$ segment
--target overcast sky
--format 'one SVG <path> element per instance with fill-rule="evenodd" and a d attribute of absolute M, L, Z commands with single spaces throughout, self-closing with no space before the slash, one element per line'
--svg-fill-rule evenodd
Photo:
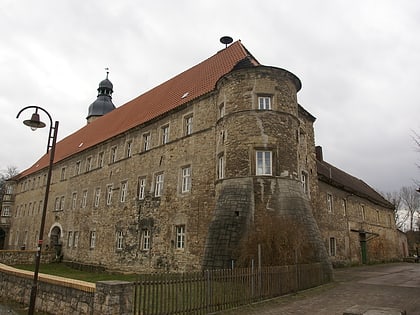
<path fill-rule="evenodd" d="M 315 125 L 316 144 L 323 146 L 324 160 L 363 180 L 379 191 L 395 191 L 420 179 L 420 171 L 416 166 L 420 157 L 412 140 L 413 130 L 420 133 L 420 2 L 409 0 L 270 0 L 247 1 L 241 0 L 165 0 L 139 1 L 117 0 L 1 0 L 0 5 L 0 96 L 2 144 L 0 154 L 0 169 L 16 165 L 20 171 L 27 168 L 46 152 L 47 130 L 31 131 L 15 118 L 19 110 L 28 105 L 37 105 L 46 109 L 60 123 L 59 135 L 61 139 L 85 125 L 88 107 L 96 98 L 98 83 L 105 78 L 105 66 L 110 68 L 109 78 L 114 84 L 113 102 L 117 107 L 209 57 L 224 47 L 218 40 L 225 35 L 241 41 L 261 64 L 288 69 L 300 78 L 303 86 L 298 95 L 298 102 L 317 118 Z M 23 118 L 31 115 L 29 110 Z"/>

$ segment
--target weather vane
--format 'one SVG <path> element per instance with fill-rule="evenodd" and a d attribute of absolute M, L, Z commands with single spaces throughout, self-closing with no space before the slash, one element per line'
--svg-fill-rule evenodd
<path fill-rule="evenodd" d="M 106 79 L 108 79 L 109 69 L 109 67 L 107 67 L 103 69 L 107 70 L 106 71 Z"/>

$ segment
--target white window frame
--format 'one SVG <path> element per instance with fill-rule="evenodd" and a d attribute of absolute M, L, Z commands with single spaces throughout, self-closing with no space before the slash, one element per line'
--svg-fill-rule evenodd
<path fill-rule="evenodd" d="M 112 148 L 111 146 L 110 159 L 110 163 L 115 163 L 117 159 L 117 146 L 113 146 Z"/>
<path fill-rule="evenodd" d="M 84 208 L 86 208 L 87 204 L 88 194 L 88 190 L 86 189 L 87 190 L 83 190 L 82 195 L 81 207 Z"/>
<path fill-rule="evenodd" d="M 76 248 L 78 247 L 79 235 L 79 231 L 74 231 L 73 236 L 74 238 L 73 243 L 73 247 Z"/>
<path fill-rule="evenodd" d="M 113 189 L 113 185 L 111 184 L 109 185 L 107 185 L 107 192 L 106 205 L 108 205 L 108 206 L 112 204 L 112 199 Z"/>
<path fill-rule="evenodd" d="M 71 206 L 72 210 L 76 209 L 77 205 L 77 192 L 73 192 L 72 195 L 72 202 Z"/>
<path fill-rule="evenodd" d="M 272 98 L 269 96 L 258 96 L 258 109 L 261 110 L 271 110 L 272 108 L 272 104 L 271 106 L 272 100 L 271 102 Z"/>
<path fill-rule="evenodd" d="M 145 197 L 146 181 L 146 177 L 140 177 L 138 180 L 138 198 L 139 200 L 143 200 Z"/>
<path fill-rule="evenodd" d="M 96 244 L 96 231 L 90 231 L 90 249 L 91 249 L 95 248 Z"/>
<path fill-rule="evenodd" d="M 68 237 L 67 244 L 69 248 L 73 247 L 73 231 L 69 231 L 68 233 Z"/>
<path fill-rule="evenodd" d="M 160 173 L 155 176 L 155 197 L 159 197 L 162 196 L 163 191 L 164 179 L 164 174 L 162 173 Z"/>
<path fill-rule="evenodd" d="M 127 194 L 128 188 L 128 181 L 123 181 L 122 183 L 121 181 L 120 198 L 120 202 L 122 202 L 122 203 L 126 201 Z"/>
<path fill-rule="evenodd" d="M 117 231 L 116 236 L 116 249 L 118 250 L 122 250 L 123 248 L 123 242 L 124 236 L 122 231 Z"/>
<path fill-rule="evenodd" d="M 149 151 L 151 147 L 151 133 L 149 132 L 144 134 L 143 135 L 143 152 Z"/>
<path fill-rule="evenodd" d="M 190 115 L 186 116 L 184 120 L 185 120 L 185 135 L 191 135 L 193 132 L 193 115 Z"/>
<path fill-rule="evenodd" d="M 87 172 L 91 171 L 92 167 L 92 157 L 90 156 L 88 157 L 87 157 L 86 161 L 85 172 Z"/>
<path fill-rule="evenodd" d="M 183 193 L 190 192 L 191 190 L 191 166 L 185 166 L 187 167 L 183 167 L 181 171 L 182 178 L 181 191 Z"/>
<path fill-rule="evenodd" d="M 66 179 L 66 167 L 62 167 L 61 169 L 60 180 L 62 181 Z M 39 181 L 39 176 L 38 178 L 38 183 Z"/>
<path fill-rule="evenodd" d="M 333 195 L 331 193 L 327 193 L 326 197 L 327 211 L 330 213 L 334 212 L 333 211 Z"/>
<path fill-rule="evenodd" d="M 308 177 L 309 177 L 307 172 L 303 171 L 301 173 L 301 180 L 302 184 L 303 192 L 308 195 L 309 193 L 309 181 Z"/>
<path fill-rule="evenodd" d="M 81 161 L 77 161 L 75 164 L 75 175 L 79 175 L 81 172 Z M 44 175 L 44 178 L 46 178 L 46 175 Z"/>
<path fill-rule="evenodd" d="M 142 236 L 142 244 L 141 242 L 142 249 L 143 251 L 147 251 L 150 250 L 151 246 L 151 233 L 150 229 L 146 228 L 148 229 L 143 229 Z"/>
<path fill-rule="evenodd" d="M 256 175 L 260 176 L 262 175 L 271 176 L 272 174 L 272 160 L 273 162 L 272 154 L 273 156 L 272 151 L 264 151 L 258 150 L 260 151 L 256 151 Z"/>
<path fill-rule="evenodd" d="M 161 138 L 162 144 L 165 144 L 169 142 L 169 125 L 166 125 L 161 128 Z"/>
<path fill-rule="evenodd" d="M 94 207 L 98 207 L 100 202 L 101 188 L 97 187 L 95 190 L 94 203 Z"/>
<path fill-rule="evenodd" d="M 217 175 L 218 179 L 223 179 L 225 176 L 225 165 L 224 156 L 222 153 L 218 158 L 217 171 Z"/>
<path fill-rule="evenodd" d="M 132 141 L 128 141 L 126 145 L 126 157 L 128 158 L 132 156 Z"/>
<path fill-rule="evenodd" d="M 4 205 L 3 210 L 1 214 L 1 216 L 6 217 L 10 217 L 10 206 L 5 206 Z"/>
<path fill-rule="evenodd" d="M 104 152 L 102 151 L 98 153 L 98 167 L 101 168 L 104 166 Z"/>
<path fill-rule="evenodd" d="M 219 118 L 223 118 L 225 115 L 225 104 L 223 101 L 219 106 Z"/>
<path fill-rule="evenodd" d="M 61 211 L 64 210 L 65 202 L 65 198 L 66 197 L 62 196 L 60 198 L 60 209 Z"/>
<path fill-rule="evenodd" d="M 186 234 L 185 231 L 185 225 L 177 225 L 176 228 L 176 238 L 175 243 L 176 249 L 182 250 L 185 249 Z"/>

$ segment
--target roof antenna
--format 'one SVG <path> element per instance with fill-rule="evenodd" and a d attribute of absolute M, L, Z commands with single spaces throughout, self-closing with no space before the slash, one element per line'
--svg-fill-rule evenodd
<path fill-rule="evenodd" d="M 220 38 L 220 42 L 223 44 L 225 44 L 225 48 L 227 48 L 227 46 L 233 42 L 233 39 L 229 36 L 224 36 Z"/>
<path fill-rule="evenodd" d="M 108 79 L 109 69 L 107 66 L 106 68 L 104 68 L 106 71 L 106 79 Z"/>

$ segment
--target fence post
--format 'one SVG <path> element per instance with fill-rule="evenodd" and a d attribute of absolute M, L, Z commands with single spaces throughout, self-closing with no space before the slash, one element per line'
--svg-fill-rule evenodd
<path fill-rule="evenodd" d="M 93 314 L 98 315 L 126 315 L 133 314 L 133 302 L 134 304 L 133 284 L 132 282 L 120 281 L 115 280 L 111 281 L 102 281 L 96 282 L 96 293 L 95 291 L 93 310 L 94 308 Z"/>

